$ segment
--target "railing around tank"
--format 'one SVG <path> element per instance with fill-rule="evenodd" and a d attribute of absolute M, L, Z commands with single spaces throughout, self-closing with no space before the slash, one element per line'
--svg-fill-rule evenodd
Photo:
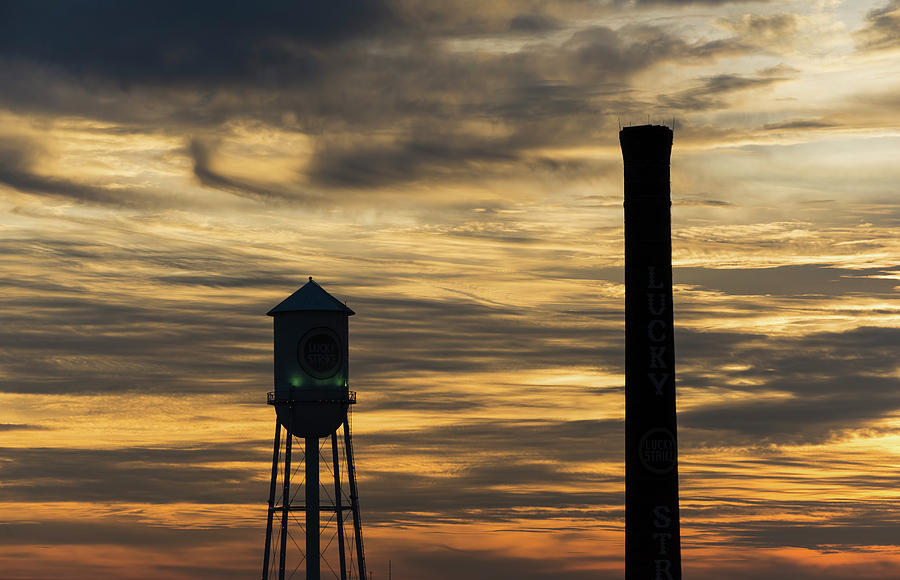
<path fill-rule="evenodd" d="M 297 404 L 310 404 L 331 403 L 356 404 L 356 392 L 347 390 L 333 393 L 319 392 L 315 396 L 311 397 L 310 392 L 302 389 L 292 389 L 288 391 L 267 392 L 267 404 L 272 405 Z"/>

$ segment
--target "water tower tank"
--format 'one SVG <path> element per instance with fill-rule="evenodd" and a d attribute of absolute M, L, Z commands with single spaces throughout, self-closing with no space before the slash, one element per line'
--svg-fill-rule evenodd
<path fill-rule="evenodd" d="M 348 344 L 348 317 L 355 313 L 323 289 L 310 277 L 306 284 L 267 313 L 274 318 L 274 392 L 272 396 L 280 424 L 297 437 L 319 436 L 324 437 L 334 432 L 344 420 L 349 403 Z"/>

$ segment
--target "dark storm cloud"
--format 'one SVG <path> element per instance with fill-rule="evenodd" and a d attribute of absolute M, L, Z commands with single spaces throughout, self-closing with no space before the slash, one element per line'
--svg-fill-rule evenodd
<path fill-rule="evenodd" d="M 387 71 L 404 71 L 404 75 L 376 75 L 366 78 L 371 86 L 349 88 L 344 97 L 372 111 L 371 103 L 381 103 L 377 119 L 356 119 L 380 126 L 396 116 L 403 119 L 404 128 L 389 141 L 333 139 L 323 138 L 310 166 L 309 173 L 319 184 L 359 187 L 376 187 L 427 178 L 435 180 L 485 179 L 499 172 L 555 173 L 561 169 L 595 175 L 604 168 L 576 167 L 549 159 L 533 159 L 525 154 L 531 149 L 564 144 L 568 146 L 593 143 L 613 110 L 625 114 L 639 106 L 621 96 L 631 75 L 671 60 L 702 61 L 742 49 L 729 41 L 691 44 L 659 27 L 631 25 L 618 30 L 599 26 L 577 31 L 559 46 L 532 42 L 513 54 L 450 53 L 433 43 L 395 56 L 365 57 L 370 66 Z M 509 130 L 497 136 L 466 129 L 461 120 L 505 122 Z M 337 80 L 353 78 L 354 65 L 350 64 Z"/>
<path fill-rule="evenodd" d="M 169 83 L 204 81 L 226 81 L 237 79 L 262 81 L 273 76 L 301 81 L 316 78 L 321 66 L 314 53 L 318 48 L 370 33 L 388 24 L 391 18 L 389 10 L 380 2 L 360 0 L 339 0 L 323 3 L 277 1 L 256 5 L 233 1 L 202 1 L 186 3 L 170 0 L 115 2 L 100 0 L 79 0 L 51 6 L 33 3 L 3 2 L 0 20 L 0 54 L 9 59 L 19 59 L 55 65 L 77 75 L 111 78 L 124 83 Z"/>
<path fill-rule="evenodd" d="M 580 14 L 586 7 L 537 3 L 524 10 L 512 3 L 473 15 L 466 5 L 339 3 L 307 10 L 306 5 L 282 3 L 259 8 L 237 3 L 108 3 L 84 1 L 49 10 L 42 20 L 31 5 L 10 5 L 6 39 L 0 42 L 0 81 L 11 88 L 1 96 L 11 110 L 79 115 L 126 125 L 151 126 L 164 133 L 197 135 L 189 147 L 194 176 L 207 187 L 262 201 L 319 204 L 349 203 L 349 195 L 327 194 L 334 189 L 374 189 L 411 183 L 481 181 L 511 175 L 583 179 L 606 174 L 603 164 L 554 159 L 552 154 L 532 152 L 558 146 L 592 145 L 608 130 L 612 115 L 630 115 L 648 106 L 626 96 L 632 76 L 666 62 L 699 63 L 748 50 L 733 38 L 689 43 L 669 29 L 651 25 L 599 26 L 574 31 L 565 41 L 546 42 L 536 34 L 561 27 L 569 13 Z M 314 155 L 296 184 L 263 185 L 216 170 L 214 144 L 228 120 L 248 118 L 311 137 Z M 453 45 L 460 40 L 511 37 L 521 44 L 513 52 L 472 50 Z M 20 183 L 20 187 L 45 190 L 47 183 Z M 88 199 L 91 189 L 70 193 Z M 501 129 L 491 135 L 488 123 Z"/>
<path fill-rule="evenodd" d="M 855 33 L 860 50 L 868 51 L 888 49 L 900 46 L 900 0 L 890 0 L 884 6 L 871 10 L 866 16 L 866 24 Z"/>
<path fill-rule="evenodd" d="M 470 35 L 501 35 L 505 32 L 541 32 L 559 28 L 558 20 L 537 4 L 533 11 L 520 12 L 516 5 L 500 6 L 495 10 L 474 14 L 463 4 L 397 3 L 356 0 L 346 0 L 320 5 L 276 1 L 259 7 L 236 2 L 197 1 L 188 5 L 175 1 L 114 3 L 98 0 L 82 0 L 48 9 L 25 3 L 5 3 L 0 33 L 0 55 L 10 60 L 49 64 L 74 75 L 114 79 L 119 83 L 208 85 L 261 82 L 274 89 L 285 83 L 307 84 L 334 69 L 334 58 L 344 47 L 361 38 L 385 43 L 427 43 L 425 36 L 465 38 Z M 687 44 L 651 26 L 628 26 L 624 38 L 603 27 L 577 32 L 562 52 L 576 51 L 578 58 L 588 58 L 592 67 L 623 71 L 639 69 L 653 60 L 684 57 Z M 363 65 L 379 67 L 379 61 L 370 54 Z M 704 52 L 702 44 L 691 48 Z M 554 53 L 549 45 L 540 49 Z M 633 38 L 622 47 L 622 40 Z"/>

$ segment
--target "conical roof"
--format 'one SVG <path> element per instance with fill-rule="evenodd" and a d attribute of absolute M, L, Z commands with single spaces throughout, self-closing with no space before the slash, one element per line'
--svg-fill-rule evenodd
<path fill-rule="evenodd" d="M 337 311 L 344 312 L 349 316 L 356 313 L 320 287 L 310 276 L 309 281 L 303 286 L 268 312 L 267 315 L 272 316 L 278 313 L 300 311 Z"/>

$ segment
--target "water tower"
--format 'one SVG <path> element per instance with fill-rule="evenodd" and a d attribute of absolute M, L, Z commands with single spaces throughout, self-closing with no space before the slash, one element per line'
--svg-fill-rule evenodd
<path fill-rule="evenodd" d="M 268 403 L 276 408 L 276 421 L 262 580 L 268 580 L 277 568 L 277 580 L 291 576 L 305 564 L 306 580 L 319 580 L 323 561 L 341 580 L 366 579 L 366 573 L 349 417 L 350 406 L 356 402 L 355 393 L 349 390 L 348 357 L 348 319 L 354 312 L 323 289 L 309 277 L 310 281 L 267 313 L 274 318 L 274 391 L 268 394 Z M 292 467 L 293 438 L 304 441 L 304 476 L 301 482 L 291 482 L 300 470 Z M 344 525 L 348 512 L 352 517 L 354 550 L 348 548 Z M 330 438 L 331 456 L 329 460 L 320 453 L 320 440 Z M 291 532 L 292 528 L 305 533 L 305 552 Z M 320 482 L 320 465 L 332 474 L 330 483 Z M 280 529 L 273 535 L 273 521 L 276 513 L 280 514 Z M 287 557 L 293 545 L 298 553 L 292 560 Z M 322 546 L 323 531 L 333 532 Z M 325 523 L 321 521 L 322 512 L 331 514 Z M 300 489 L 304 490 L 302 504 L 297 501 Z M 279 479 L 281 484 L 280 502 L 277 496 Z M 320 501 L 320 487 L 327 501 Z M 283 461 L 278 460 L 283 446 Z"/>

